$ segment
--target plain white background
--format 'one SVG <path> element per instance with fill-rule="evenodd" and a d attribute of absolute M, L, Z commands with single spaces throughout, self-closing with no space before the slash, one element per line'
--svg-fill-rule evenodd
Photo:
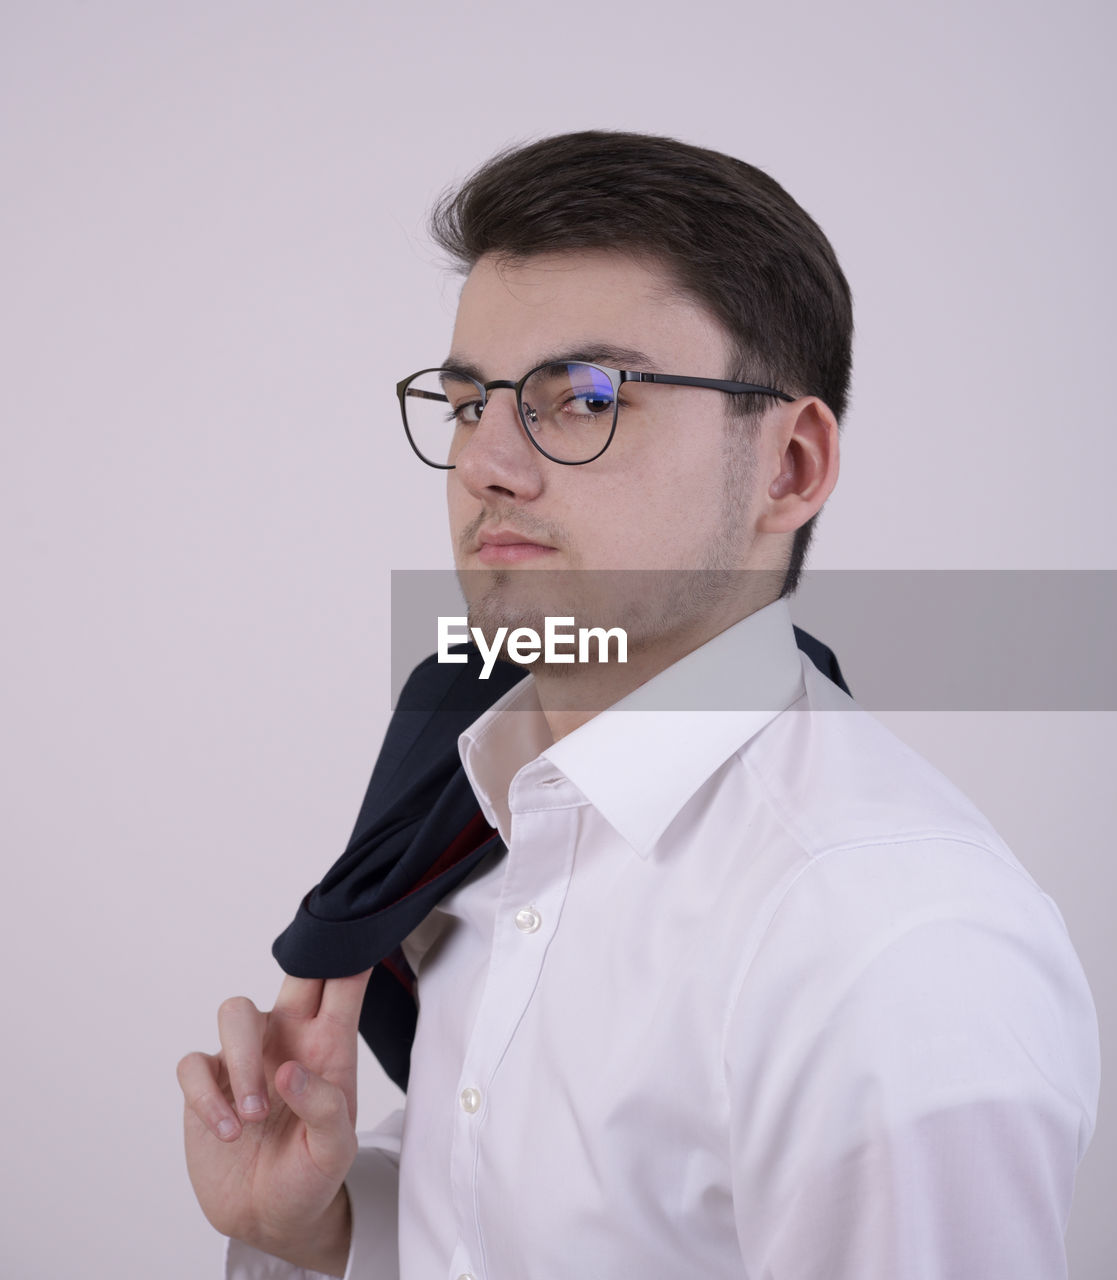
<path fill-rule="evenodd" d="M 1100 2 L 686 4 L 389 4 L 347 0 L 5 0 L 0 6 L 0 297 L 4 650 L 0 719 L 4 727 L 4 1146 L 0 1272 L 30 1280 L 68 1276 L 194 1279 L 219 1274 L 222 1246 L 194 1206 L 181 1159 L 175 1062 L 186 1049 L 213 1047 L 218 1001 L 241 991 L 268 1005 L 278 982 L 269 942 L 346 841 L 386 720 L 388 571 L 448 564 L 441 480 L 412 459 L 397 423 L 394 381 L 444 355 L 457 291 L 424 239 L 423 215 L 437 192 L 508 142 L 585 126 L 664 132 L 734 153 L 771 171 L 824 226 L 854 286 L 858 325 L 855 396 L 846 431 L 842 481 L 821 525 L 815 568 L 1117 568 L 1110 507 L 1117 452 L 1109 407 L 1114 344 L 1113 8 Z M 1117 1027 L 1112 940 L 1113 714 L 892 714 L 886 718 L 975 797 L 1063 910 L 1096 994 L 1106 1049 Z M 1113 1274 L 1117 1128 L 1104 1091 L 1098 1134 L 1082 1171 L 1070 1234 L 1071 1276 L 1092 1280 Z M 362 1080 L 363 1121 L 375 1122 L 393 1095 L 369 1062 Z"/>

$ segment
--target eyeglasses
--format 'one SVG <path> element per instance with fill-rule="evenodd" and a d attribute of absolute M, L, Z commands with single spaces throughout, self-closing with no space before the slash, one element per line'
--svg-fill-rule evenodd
<path fill-rule="evenodd" d="M 755 394 L 790 402 L 795 398 L 782 391 L 750 383 L 614 369 L 577 361 L 546 363 L 529 371 L 518 382 L 495 380 L 484 383 L 453 368 L 422 369 L 396 385 L 405 430 L 412 448 L 423 462 L 438 469 L 452 469 L 494 390 L 506 388 L 515 392 L 519 420 L 531 444 L 552 461 L 565 465 L 583 465 L 599 457 L 611 443 L 617 425 L 620 386 L 628 381 L 710 389 L 732 394 Z"/>

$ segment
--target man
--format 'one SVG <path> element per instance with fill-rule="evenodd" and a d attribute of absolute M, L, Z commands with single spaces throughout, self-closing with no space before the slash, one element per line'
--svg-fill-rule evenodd
<path fill-rule="evenodd" d="M 230 1273 L 244 1278 L 316 1272 L 361 1277 L 767 1276 L 800 1280 L 1058 1277 L 1074 1170 L 1092 1130 L 1098 1079 L 1096 1026 L 1088 989 L 1057 913 L 974 808 L 798 654 L 786 606 L 814 519 L 838 478 L 838 425 L 848 385 L 851 318 L 847 285 L 824 235 L 779 186 L 747 164 L 668 140 L 615 133 L 560 136 L 496 158 L 436 212 L 436 236 L 467 270 L 449 357 L 399 386 L 408 434 L 423 461 L 445 468 L 454 553 L 474 622 L 485 638 L 562 615 L 627 632 L 628 662 L 540 663 L 461 735 L 461 764 L 503 857 L 484 858 L 400 939 L 399 977 L 416 983 L 419 1009 L 406 1106 L 359 1150 L 354 1131 L 356 1034 L 367 983 L 362 859 L 343 860 L 295 920 L 304 954 L 333 938 L 343 962 L 286 980 L 271 1014 L 234 999 L 220 1013 L 221 1054 L 180 1063 L 192 1181 L 210 1220 L 232 1237 Z"/>

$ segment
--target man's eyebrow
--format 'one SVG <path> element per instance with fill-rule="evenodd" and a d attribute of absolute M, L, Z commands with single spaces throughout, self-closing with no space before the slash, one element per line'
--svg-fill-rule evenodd
<path fill-rule="evenodd" d="M 443 371 L 468 379 L 483 383 L 485 379 L 479 366 L 464 357 L 450 354 L 439 367 Z"/>
<path fill-rule="evenodd" d="M 651 372 L 661 371 L 658 363 L 645 353 L 635 349 L 606 343 L 593 343 L 576 348 L 558 350 L 552 353 L 542 355 L 531 367 L 540 367 L 569 363 L 586 363 L 603 365 L 614 368 Z M 483 383 L 487 380 L 480 366 L 466 355 L 451 353 L 440 367 L 452 373 Z M 524 368 L 509 380 L 514 380 L 528 371 Z"/>

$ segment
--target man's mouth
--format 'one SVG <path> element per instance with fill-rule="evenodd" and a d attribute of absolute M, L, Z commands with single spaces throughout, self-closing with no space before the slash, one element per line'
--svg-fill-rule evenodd
<path fill-rule="evenodd" d="M 522 563 L 554 554 L 556 550 L 553 546 L 533 541 L 528 536 L 513 529 L 497 528 L 483 531 L 478 535 L 475 550 L 479 560 L 486 565 L 503 566 Z"/>

